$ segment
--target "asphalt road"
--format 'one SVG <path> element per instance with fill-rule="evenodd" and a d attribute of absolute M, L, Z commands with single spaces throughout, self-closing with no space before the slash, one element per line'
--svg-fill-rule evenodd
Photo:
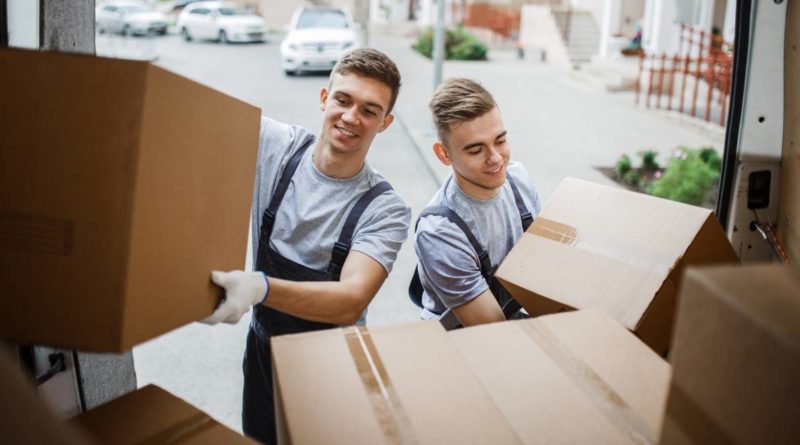
<path fill-rule="evenodd" d="M 126 39 L 104 36 L 98 39 L 98 53 L 121 53 L 141 48 L 141 53 L 155 55 L 157 64 L 179 74 L 260 107 L 264 114 L 280 121 L 301 125 L 316 133 L 321 128 L 322 114 L 318 106 L 320 89 L 327 84 L 328 74 L 286 77 L 279 65 L 278 39 L 262 44 L 223 45 L 211 42 L 185 42 L 177 36 L 148 39 Z M 138 384 L 155 383 L 189 401 L 232 428 L 240 429 L 241 363 L 249 315 L 237 325 L 210 327 L 194 323 L 134 348 L 134 353 Z M 417 215 L 438 187 L 400 122 L 396 121 L 389 129 L 377 137 L 368 157 L 369 164 L 384 175 Z M 393 271 L 369 308 L 368 324 L 381 324 L 417 320 L 418 310 L 407 300 L 406 291 L 416 260 L 411 242 L 407 242 L 401 250 Z"/>

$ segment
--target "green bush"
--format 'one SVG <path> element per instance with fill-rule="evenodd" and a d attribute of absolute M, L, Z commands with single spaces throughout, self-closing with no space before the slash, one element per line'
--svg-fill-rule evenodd
<path fill-rule="evenodd" d="M 632 163 L 631 159 L 627 154 L 623 154 L 617 161 L 614 168 L 615 173 L 618 178 L 623 178 L 626 173 L 632 169 Z"/>
<path fill-rule="evenodd" d="M 485 45 L 476 40 L 466 40 L 453 47 L 451 58 L 458 60 L 487 60 L 487 49 Z"/>
<path fill-rule="evenodd" d="M 460 28 L 445 30 L 445 59 L 452 60 L 486 60 L 488 51 L 487 47 L 471 34 Z M 428 58 L 432 58 L 434 33 L 432 27 L 419 34 L 416 42 L 412 47 L 420 53 Z"/>
<path fill-rule="evenodd" d="M 642 159 L 642 169 L 653 172 L 661 169 L 661 167 L 656 160 L 658 153 L 653 150 L 645 150 L 639 153 Z"/>
<path fill-rule="evenodd" d="M 650 193 L 655 196 L 695 205 L 702 205 L 706 200 L 710 192 L 720 177 L 720 162 L 719 157 L 713 149 L 692 149 L 681 147 L 676 151 L 676 155 L 672 158 L 662 176 L 654 181 Z"/>

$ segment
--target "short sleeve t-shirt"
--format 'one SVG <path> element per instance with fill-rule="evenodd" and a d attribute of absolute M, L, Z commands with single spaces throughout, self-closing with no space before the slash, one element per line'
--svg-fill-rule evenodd
<path fill-rule="evenodd" d="M 317 169 L 312 161 L 313 151 L 312 145 L 304 154 L 293 176 L 277 213 L 269 247 L 282 256 L 312 269 L 326 270 L 330 261 L 334 243 L 338 238 L 346 218 L 356 201 L 374 185 L 385 179 L 366 164 L 358 174 L 351 178 L 339 179 L 328 177 Z M 260 228 L 263 216 L 283 171 L 290 158 L 312 135 L 302 127 L 287 125 L 262 116 L 255 186 L 252 209 L 252 251 L 255 259 L 258 252 Z M 400 248 L 407 237 L 411 214 L 410 210 L 394 190 L 375 197 L 360 218 L 354 232 L 351 250 L 362 252 L 381 264 L 388 274 L 391 270 Z"/>
<path fill-rule="evenodd" d="M 422 300 L 424 307 L 421 316 L 425 319 L 438 319 L 446 309 L 460 306 L 476 298 L 489 288 L 481 273 L 479 258 L 463 231 L 444 216 L 430 215 L 420 219 L 416 230 L 415 249 L 418 259 L 418 269 L 424 292 Z M 463 192 L 451 175 L 433 197 L 428 206 L 445 206 L 456 212 L 464 221 L 481 245 L 487 250 L 493 266 L 498 266 L 523 233 L 520 214 L 510 185 L 507 180 L 496 197 L 486 200 L 475 199 Z M 541 209 L 541 201 L 537 190 L 524 167 L 516 162 L 510 162 L 506 172 L 515 182 L 526 206 L 534 217 Z"/>

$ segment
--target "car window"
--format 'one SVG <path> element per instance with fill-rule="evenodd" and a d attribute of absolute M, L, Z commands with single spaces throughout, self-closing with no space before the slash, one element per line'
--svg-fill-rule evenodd
<path fill-rule="evenodd" d="M 109 5 L 104 7 L 104 10 L 110 12 L 114 12 L 118 9 L 117 8 L 116 6 Z"/>
<path fill-rule="evenodd" d="M 209 11 L 211 10 L 200 8 L 189 11 L 191 14 L 206 15 L 207 15 L 211 12 Z"/>
<path fill-rule="evenodd" d="M 123 6 L 119 8 L 122 11 L 129 13 L 146 12 L 151 10 L 147 7 L 142 5 L 126 5 L 128 6 Z"/>
<path fill-rule="evenodd" d="M 300 16 L 298 20 L 297 27 L 298 29 L 309 28 L 348 28 L 349 24 L 345 15 L 344 12 L 336 10 L 305 10 Z"/>
<path fill-rule="evenodd" d="M 240 12 L 233 8 L 225 7 L 223 7 L 218 9 L 220 15 L 227 16 L 241 15 L 241 12 Z"/>

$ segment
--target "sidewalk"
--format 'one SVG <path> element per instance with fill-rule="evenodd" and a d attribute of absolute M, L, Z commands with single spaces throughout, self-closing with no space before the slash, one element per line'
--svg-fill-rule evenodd
<path fill-rule="evenodd" d="M 472 78 L 482 83 L 494 96 L 502 112 L 512 150 L 512 159 L 523 163 L 531 174 L 544 200 L 549 198 L 562 179 L 569 176 L 609 185 L 617 184 L 598 171 L 595 167 L 611 167 L 622 154 L 634 155 L 641 150 L 653 149 L 659 152 L 659 162 L 665 166 L 674 149 L 680 146 L 712 146 L 721 151 L 724 140 L 724 129 L 694 123 L 684 117 L 636 107 L 633 92 L 613 93 L 601 92 L 572 78 L 567 71 L 545 64 L 517 59 L 514 50 L 490 50 L 488 62 L 445 61 L 443 78 L 459 76 Z M 377 25 L 373 28 L 371 45 L 391 56 L 400 67 L 403 82 L 395 113 L 429 166 L 429 171 L 440 183 L 449 172 L 433 155 L 431 148 L 436 139 L 427 104 L 433 92 L 433 62 L 410 49 L 414 39 L 383 33 Z"/>

